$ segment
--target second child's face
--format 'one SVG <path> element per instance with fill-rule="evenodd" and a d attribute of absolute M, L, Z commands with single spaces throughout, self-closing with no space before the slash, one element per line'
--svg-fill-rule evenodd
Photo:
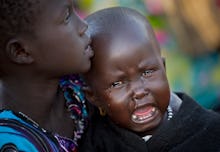
<path fill-rule="evenodd" d="M 158 126 L 162 119 L 168 105 L 170 96 L 170 92 L 162 58 L 152 43 L 142 39 L 143 40 L 129 41 L 120 41 L 105 45 L 104 43 L 100 44 L 94 44 L 94 50 L 101 49 L 98 51 L 97 57 L 101 56 L 103 58 L 98 61 L 94 60 L 94 66 L 96 66 L 95 72 L 91 85 L 95 91 L 97 98 L 100 102 L 100 106 L 104 108 L 107 112 L 107 113 L 115 123 L 132 131 L 140 133 L 148 131 Z"/>
<path fill-rule="evenodd" d="M 59 74 L 84 72 L 90 68 L 90 57 L 92 56 L 92 52 L 89 47 L 90 39 L 85 33 L 87 29 L 87 24 L 78 17 L 74 11 L 73 4 L 72 0 L 41 0 L 41 6 L 39 14 L 35 25 L 34 32 L 34 36 L 31 40 L 31 44 L 34 58 L 36 62 L 36 67 L 43 72 L 51 72 L 53 75 L 56 71 L 58 75 Z"/>

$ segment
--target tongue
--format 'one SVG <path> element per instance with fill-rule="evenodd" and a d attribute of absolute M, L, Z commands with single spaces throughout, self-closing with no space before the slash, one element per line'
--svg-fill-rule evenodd
<path fill-rule="evenodd" d="M 135 110 L 133 114 L 137 116 L 142 116 L 147 115 L 151 112 L 153 107 L 152 106 L 148 106 L 146 107 L 140 108 L 136 110 Z"/>

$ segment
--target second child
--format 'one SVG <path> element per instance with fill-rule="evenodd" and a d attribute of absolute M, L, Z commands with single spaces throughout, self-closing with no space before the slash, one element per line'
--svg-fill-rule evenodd
<path fill-rule="evenodd" d="M 153 31 L 145 17 L 136 11 L 128 8 L 118 7 L 114 7 L 95 12 L 86 19 L 89 25 L 89 30 L 92 40 L 92 45 L 95 55 L 92 61 L 92 69 L 85 75 L 85 79 L 91 89 L 87 89 L 87 97 L 92 104 L 95 105 L 100 112 L 95 111 L 92 116 L 88 129 L 81 143 L 80 152 L 164 152 L 170 151 L 174 152 L 187 151 L 213 152 L 220 151 L 220 116 L 199 106 L 191 97 L 181 92 L 175 93 L 170 90 L 166 74 L 164 58 L 161 56 L 161 52 Z"/>

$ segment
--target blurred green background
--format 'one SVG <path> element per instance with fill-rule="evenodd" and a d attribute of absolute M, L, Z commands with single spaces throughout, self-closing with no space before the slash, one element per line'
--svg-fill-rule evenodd
<path fill-rule="evenodd" d="M 146 16 L 153 27 L 162 50 L 163 56 L 166 56 L 166 65 L 168 78 L 173 91 L 183 91 L 190 95 L 201 105 L 210 109 L 216 108 L 220 103 L 220 55 L 219 51 L 220 45 L 220 11 L 219 13 L 220 0 L 201 0 L 199 1 L 191 0 L 119 0 L 75 0 L 77 11 L 82 18 L 95 11 L 105 8 L 115 6 L 123 6 L 132 8 L 137 10 Z"/>

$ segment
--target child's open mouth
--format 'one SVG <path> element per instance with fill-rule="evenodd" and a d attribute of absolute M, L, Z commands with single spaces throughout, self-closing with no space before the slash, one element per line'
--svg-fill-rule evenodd
<path fill-rule="evenodd" d="M 155 107 L 153 106 L 148 106 L 150 105 L 146 106 L 136 109 L 133 113 L 131 117 L 132 121 L 136 123 L 145 123 L 149 121 L 151 121 L 152 117 L 155 116 L 155 115 L 157 111 Z"/>

